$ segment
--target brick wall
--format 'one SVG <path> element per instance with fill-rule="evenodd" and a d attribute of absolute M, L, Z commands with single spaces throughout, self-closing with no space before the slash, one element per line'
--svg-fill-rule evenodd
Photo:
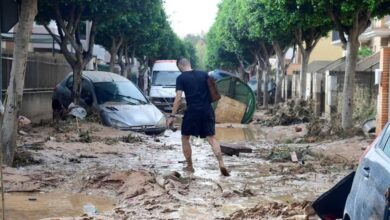
<path fill-rule="evenodd" d="M 381 49 L 380 56 L 380 68 L 382 71 L 378 94 L 377 115 L 377 121 L 376 132 L 379 133 L 387 122 L 389 118 L 388 110 L 389 104 L 389 68 L 390 62 L 389 64 L 390 54 L 390 49 L 389 47 L 385 47 Z"/>

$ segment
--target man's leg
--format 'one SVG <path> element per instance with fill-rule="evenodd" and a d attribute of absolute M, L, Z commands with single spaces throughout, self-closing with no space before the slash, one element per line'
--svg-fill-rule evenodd
<path fill-rule="evenodd" d="M 225 166 L 224 163 L 221 151 L 220 146 L 218 142 L 215 137 L 216 136 L 208 136 L 207 139 L 209 143 L 212 147 L 214 153 L 218 161 L 220 170 L 221 172 L 224 176 L 228 176 L 230 175 Z"/>
<path fill-rule="evenodd" d="M 192 161 L 192 151 L 190 143 L 190 136 L 184 135 L 182 135 L 182 147 L 183 153 L 185 157 L 187 164 L 186 170 L 192 172 L 194 171 Z"/>

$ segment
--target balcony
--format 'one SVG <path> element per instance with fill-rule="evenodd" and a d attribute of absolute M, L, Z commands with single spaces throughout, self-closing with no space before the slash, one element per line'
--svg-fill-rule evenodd
<path fill-rule="evenodd" d="M 360 35 L 359 39 L 362 43 L 370 41 L 372 38 L 377 37 L 389 37 L 390 35 L 390 16 L 387 16 L 383 18 L 378 20 L 379 19 L 374 19 L 369 27 Z M 337 31 L 332 31 L 332 44 L 337 46 L 341 46 L 341 43 L 339 35 Z"/>

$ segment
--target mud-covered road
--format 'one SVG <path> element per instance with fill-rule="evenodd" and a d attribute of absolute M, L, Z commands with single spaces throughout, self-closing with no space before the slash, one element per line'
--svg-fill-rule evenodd
<path fill-rule="evenodd" d="M 201 140 L 193 139 L 193 155 L 195 174 L 183 172 L 184 158 L 181 153 L 180 132 L 166 131 L 164 135 L 151 137 L 136 133 L 120 131 L 104 127 L 92 122 L 82 122 L 79 136 L 74 120 L 53 125 L 35 126 L 19 137 L 18 145 L 17 168 L 4 168 L 6 216 L 10 219 L 43 219 L 53 217 L 73 217 L 82 216 L 87 206 L 96 208 L 96 219 L 242 219 L 246 216 L 255 219 L 279 219 L 312 214 L 309 205 L 317 196 L 327 190 L 343 177 L 355 168 L 363 147 L 372 141 L 364 137 L 356 137 L 340 140 L 328 140 L 310 144 L 300 143 L 305 133 L 304 125 L 273 127 L 230 125 L 219 125 L 217 136 L 220 141 L 226 143 L 236 143 L 252 148 L 254 153 L 241 154 L 237 157 L 224 156 L 225 162 L 231 173 L 230 177 L 221 176 L 217 167 L 217 162 L 209 145 Z M 299 162 L 291 162 L 290 152 L 296 152 Z M 296 126 L 304 129 L 296 133 Z"/>

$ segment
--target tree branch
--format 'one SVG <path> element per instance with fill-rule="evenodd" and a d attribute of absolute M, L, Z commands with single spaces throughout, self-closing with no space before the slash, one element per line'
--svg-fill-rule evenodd
<path fill-rule="evenodd" d="M 336 29 L 339 33 L 339 36 L 341 41 L 344 46 L 346 48 L 347 40 L 344 35 L 344 33 L 346 33 L 349 31 L 345 29 L 345 28 L 341 23 L 340 19 L 339 18 L 334 12 L 332 8 L 332 7 L 328 1 L 325 1 L 325 5 L 327 12 L 329 16 L 333 21 L 336 27 Z"/>
<path fill-rule="evenodd" d="M 67 30 L 72 34 L 73 34 L 75 30 L 74 23 L 75 18 L 74 13 L 75 15 L 75 9 L 76 7 L 73 3 L 71 6 L 71 9 L 69 10 L 70 18 L 66 26 Z"/>
<path fill-rule="evenodd" d="M 43 24 L 43 25 L 46 30 L 58 44 L 61 44 L 61 42 L 57 35 L 55 35 L 47 25 L 48 24 Z"/>

